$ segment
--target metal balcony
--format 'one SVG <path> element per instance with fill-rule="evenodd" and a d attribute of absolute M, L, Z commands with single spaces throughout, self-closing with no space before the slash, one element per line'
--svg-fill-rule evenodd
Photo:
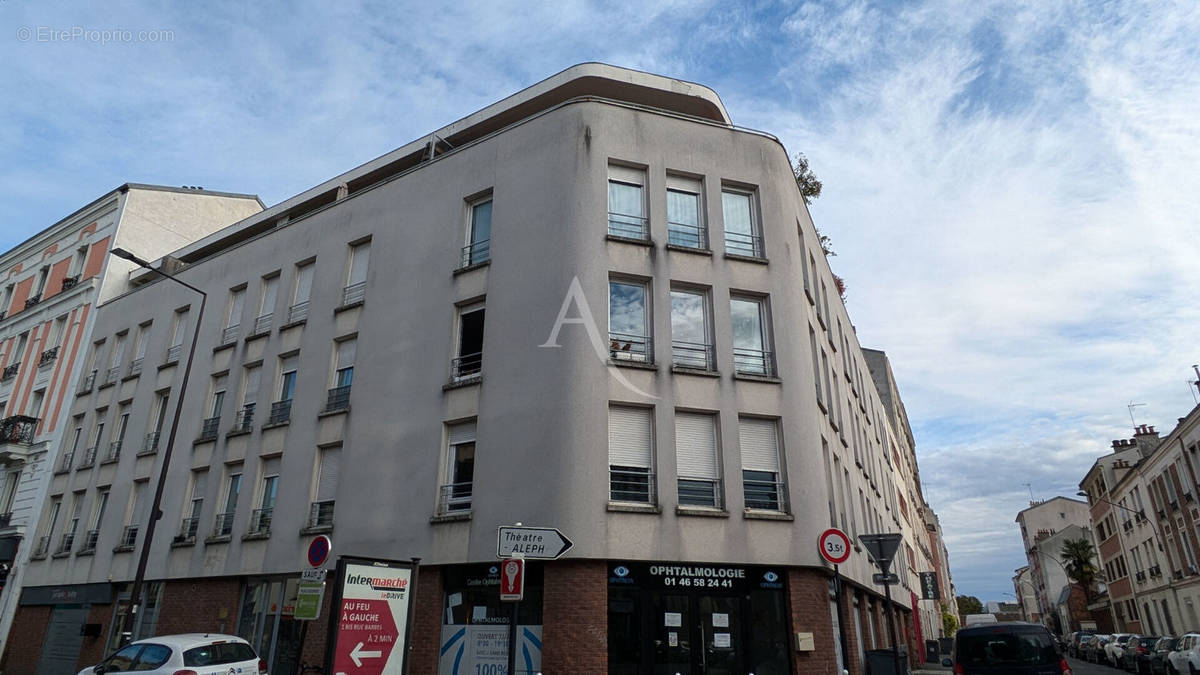
<path fill-rule="evenodd" d="M 23 462 L 27 460 L 31 451 L 39 419 L 21 415 L 15 415 L 0 420 L 0 463 Z"/>
<path fill-rule="evenodd" d="M 51 537 L 50 535 L 46 535 L 39 538 L 31 556 L 33 558 L 44 558 L 49 552 Z"/>
<path fill-rule="evenodd" d="M 198 533 L 199 522 L 199 518 L 183 518 L 181 524 L 179 533 L 174 540 L 179 543 L 188 542 L 194 542 Z"/>
<path fill-rule="evenodd" d="M 213 537 L 226 537 L 231 535 L 235 514 L 234 512 L 217 514 L 214 524 Z"/>
<path fill-rule="evenodd" d="M 351 389 L 350 385 L 339 387 L 335 387 L 328 390 L 326 404 L 323 412 L 335 412 L 349 409 L 349 398 Z"/>
<path fill-rule="evenodd" d="M 95 529 L 86 531 L 83 544 L 78 553 L 90 553 L 95 551 L 99 533 L 99 529 Z"/>
<path fill-rule="evenodd" d="M 253 535 L 269 535 L 270 532 L 273 510 L 272 508 L 262 508 L 252 511 L 250 525 L 248 534 Z"/>
<path fill-rule="evenodd" d="M 217 439 L 220 421 L 220 416 L 207 418 L 203 420 L 199 436 L 197 441 L 207 441 Z"/>
<path fill-rule="evenodd" d="M 151 454 L 157 452 L 161 433 L 156 431 L 147 434 L 143 442 L 141 450 L 137 453 L 139 456 Z"/>
<path fill-rule="evenodd" d="M 744 480 L 745 508 L 783 512 L 785 510 L 784 493 L 784 485 L 782 481 Z"/>
<path fill-rule="evenodd" d="M 58 356 L 61 348 L 60 346 L 56 346 L 42 352 L 40 356 L 38 364 L 39 368 L 44 367 L 54 362 Z"/>
<path fill-rule="evenodd" d="M 674 340 L 672 344 L 673 358 L 673 365 L 677 367 L 711 372 L 716 370 L 715 355 L 713 345 L 700 343 L 696 343 Z"/>
<path fill-rule="evenodd" d="M 82 394 L 90 392 L 94 387 L 96 378 L 98 373 L 98 370 L 93 369 L 83 380 L 77 393 Z"/>
<path fill-rule="evenodd" d="M 223 329 L 221 336 L 221 344 L 222 346 L 234 343 L 238 338 L 240 328 L 240 324 L 234 324 Z"/>
<path fill-rule="evenodd" d="M 119 366 L 115 366 L 108 369 L 105 376 L 104 383 L 107 384 L 114 383 L 119 378 L 121 369 Z"/>
<path fill-rule="evenodd" d="M 122 533 L 119 547 L 131 549 L 135 547 L 138 533 L 139 531 L 139 525 L 133 524 L 124 527 Z"/>
<path fill-rule="evenodd" d="M 641 216 L 608 212 L 608 235 L 628 239 L 650 240 L 649 220 Z"/>
<path fill-rule="evenodd" d="M 273 322 L 273 313 L 267 313 L 256 318 L 253 327 L 252 333 L 255 335 L 265 334 L 271 330 Z"/>
<path fill-rule="evenodd" d="M 656 503 L 655 486 L 655 476 L 648 468 L 620 466 L 610 466 L 610 500 L 620 502 L 633 502 L 651 504 Z"/>
<path fill-rule="evenodd" d="M 703 250 L 708 248 L 708 242 L 707 229 L 701 226 L 680 223 L 668 222 L 668 244 L 673 246 Z"/>
<path fill-rule="evenodd" d="M 467 512 L 471 510 L 473 482 L 462 482 L 453 484 L 444 485 L 440 487 L 438 510 L 438 515 L 445 515 L 462 512 Z"/>
<path fill-rule="evenodd" d="M 131 377 L 138 376 L 142 372 L 144 361 L 144 357 L 139 357 L 130 362 L 128 370 L 128 376 Z"/>
<path fill-rule="evenodd" d="M 490 239 L 486 239 L 463 247 L 461 255 L 460 265 L 460 269 L 483 263 L 490 260 Z"/>
<path fill-rule="evenodd" d="M 33 295 L 27 298 L 24 305 L 25 309 L 28 309 L 40 303 L 41 299 L 41 294 L 36 294 L 38 295 Z"/>
<path fill-rule="evenodd" d="M 289 307 L 286 324 L 294 324 L 306 321 L 309 309 L 309 301 L 304 301 L 295 304 Z"/>
<path fill-rule="evenodd" d="M 60 293 L 66 291 L 78 285 L 80 281 L 81 276 L 77 273 L 76 275 L 65 277 L 62 281 L 60 289 Z"/>
<path fill-rule="evenodd" d="M 678 481 L 678 501 L 681 506 L 721 507 L 721 484 L 719 480 L 707 478 L 699 478 L 679 476 Z"/>
<path fill-rule="evenodd" d="M 741 349 L 735 348 L 733 351 L 735 372 L 738 374 L 771 377 L 775 376 L 775 365 L 772 352 L 768 351 L 752 349 Z"/>
<path fill-rule="evenodd" d="M 109 445 L 108 453 L 103 461 L 106 463 L 118 461 L 123 444 L 123 440 L 114 440 Z"/>
<path fill-rule="evenodd" d="M 8 380 L 16 376 L 20 368 L 20 361 L 9 365 L 5 367 L 0 375 L 0 381 Z"/>
<path fill-rule="evenodd" d="M 735 232 L 725 231 L 725 247 L 728 254 L 754 258 L 763 258 L 762 236 Z"/>
<path fill-rule="evenodd" d="M 479 377 L 481 373 L 482 356 L 482 352 L 478 352 L 461 356 L 452 360 L 452 377 L 457 380 Z"/>
<path fill-rule="evenodd" d="M 84 453 L 78 465 L 79 469 L 90 467 L 94 465 L 97 453 L 97 446 L 92 446 L 85 449 Z"/>
<path fill-rule="evenodd" d="M 614 361 L 621 361 L 648 364 L 654 364 L 653 339 L 648 336 L 610 332 L 609 336 L 610 342 L 610 358 Z"/>
<path fill-rule="evenodd" d="M 291 411 L 293 399 L 287 399 L 272 403 L 270 413 L 267 422 L 268 425 L 282 424 L 290 422 Z"/>
<path fill-rule="evenodd" d="M 311 503 L 309 517 L 307 523 L 307 528 L 332 527 L 334 514 L 335 500 L 325 500 Z"/>
<path fill-rule="evenodd" d="M 56 552 L 60 554 L 70 552 L 73 546 L 75 536 L 73 532 L 66 532 L 61 535 L 60 544 Z"/>
<path fill-rule="evenodd" d="M 365 301 L 365 294 L 366 282 L 359 282 L 346 286 L 343 290 L 341 306 L 345 307 L 356 304 L 361 303 Z"/>
<path fill-rule="evenodd" d="M 244 433 L 252 431 L 253 427 L 256 403 L 247 403 L 236 413 L 235 420 L 231 433 Z"/>
<path fill-rule="evenodd" d="M 182 344 L 177 345 L 173 345 L 168 348 L 165 359 L 164 364 L 168 364 L 177 363 L 180 359 L 182 348 Z"/>

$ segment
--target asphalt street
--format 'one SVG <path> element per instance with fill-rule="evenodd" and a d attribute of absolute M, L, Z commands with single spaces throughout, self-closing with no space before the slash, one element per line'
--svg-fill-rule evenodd
<path fill-rule="evenodd" d="M 1071 668 L 1073 675 L 1116 675 L 1122 673 L 1127 673 L 1127 671 L 1106 665 L 1100 665 L 1091 663 L 1078 659 L 1068 657 L 1068 662 Z"/>

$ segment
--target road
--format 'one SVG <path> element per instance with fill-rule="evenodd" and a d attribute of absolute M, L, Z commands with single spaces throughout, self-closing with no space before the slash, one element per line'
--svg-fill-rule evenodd
<path fill-rule="evenodd" d="M 1068 657 L 1068 662 L 1071 668 L 1073 675 L 1116 675 L 1124 673 L 1128 675 L 1126 671 L 1106 665 L 1100 665 L 1091 663 L 1078 659 Z"/>

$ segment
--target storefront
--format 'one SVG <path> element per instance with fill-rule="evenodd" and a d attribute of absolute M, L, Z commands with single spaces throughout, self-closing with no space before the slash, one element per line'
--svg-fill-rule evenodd
<path fill-rule="evenodd" d="M 507 646 L 514 605 L 500 600 L 500 568 L 498 563 L 442 567 L 443 590 L 442 621 L 438 675 L 503 675 L 507 668 Z M 517 636 L 516 673 L 536 673 L 542 669 L 542 649 L 544 566 L 538 563 L 528 563 L 526 568 L 524 598 L 517 606 Z"/>
<path fill-rule="evenodd" d="M 300 656 L 303 622 L 294 618 L 299 576 L 283 578 L 250 579 L 244 585 L 236 634 L 248 641 L 260 656 L 268 662 L 270 675 L 291 675 L 296 672 Z"/>
<path fill-rule="evenodd" d="M 732 675 L 736 674 L 783 675 L 790 673 L 788 637 L 790 633 L 783 568 L 685 563 L 610 562 L 608 570 L 608 618 L 609 672 L 614 675 L 661 674 Z"/>

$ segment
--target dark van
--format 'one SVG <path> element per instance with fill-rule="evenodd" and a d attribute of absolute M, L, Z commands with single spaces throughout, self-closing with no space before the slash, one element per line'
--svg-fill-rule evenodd
<path fill-rule="evenodd" d="M 953 663 L 955 675 L 1070 675 L 1070 668 L 1056 646 L 1052 637 L 1043 625 L 1021 622 L 1006 622 L 960 629 L 955 636 Z"/>

